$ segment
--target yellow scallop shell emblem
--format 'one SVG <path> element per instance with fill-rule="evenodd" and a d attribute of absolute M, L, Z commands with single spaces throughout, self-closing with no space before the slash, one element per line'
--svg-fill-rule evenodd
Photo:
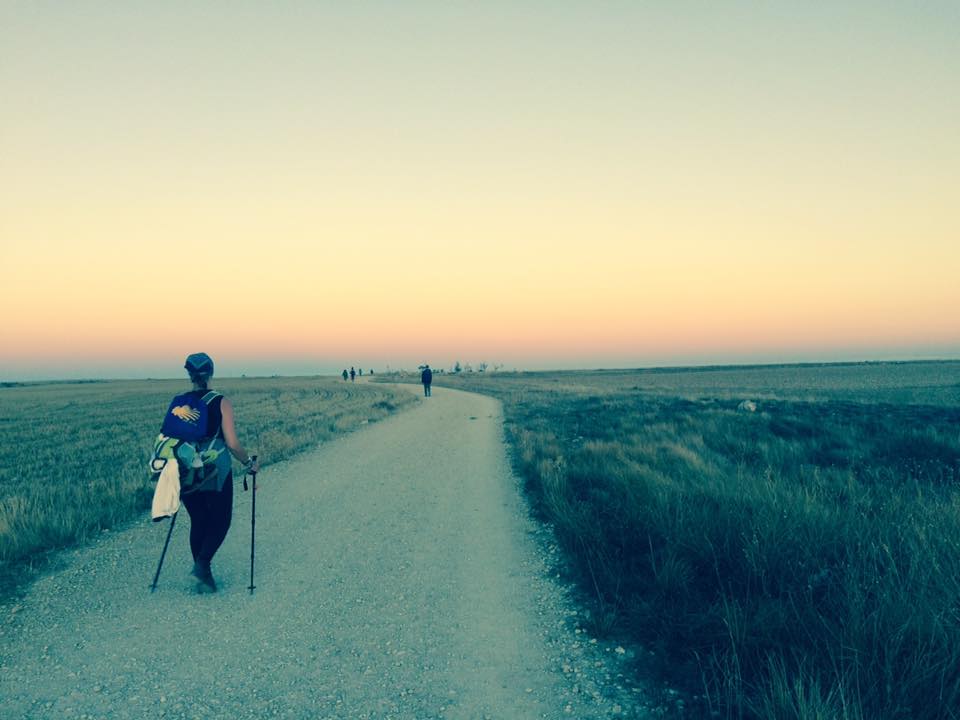
<path fill-rule="evenodd" d="M 184 421 L 194 423 L 199 419 L 200 415 L 199 411 L 192 408 L 188 405 L 181 405 L 173 408 L 171 412 L 174 415 Z"/>

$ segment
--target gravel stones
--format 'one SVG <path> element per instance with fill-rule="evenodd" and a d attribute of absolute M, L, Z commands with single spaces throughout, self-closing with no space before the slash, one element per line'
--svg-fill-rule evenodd
<path fill-rule="evenodd" d="M 532 522 L 506 458 L 499 405 L 490 398 L 438 388 L 428 403 L 270 468 L 261 475 L 257 501 L 257 591 L 249 595 L 249 493 L 236 492 L 233 528 L 212 566 L 221 591 L 204 596 L 193 595 L 186 527 L 176 527 L 156 593 L 147 591 L 167 527 L 143 520 L 70 553 L 65 567 L 38 580 L 25 595 L 0 607 L 0 694 L 5 718 L 267 718 L 467 718 L 644 717 L 643 690 L 632 685 L 624 668 L 632 650 L 590 640 L 572 597 L 557 579 L 557 552 L 549 529 Z"/>

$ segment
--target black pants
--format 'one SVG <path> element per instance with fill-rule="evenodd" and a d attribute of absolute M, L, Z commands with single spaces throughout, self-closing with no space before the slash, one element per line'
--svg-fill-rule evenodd
<path fill-rule="evenodd" d="M 200 491 L 182 496 L 181 500 L 186 507 L 191 519 L 190 540 L 191 550 L 195 562 L 208 566 L 226 537 L 232 518 L 233 482 L 232 473 L 228 475 L 221 491 L 206 492 Z"/>
<path fill-rule="evenodd" d="M 424 388 L 425 396 L 428 396 L 427 397 L 431 396 L 431 385 L 427 383 L 424 383 Z"/>

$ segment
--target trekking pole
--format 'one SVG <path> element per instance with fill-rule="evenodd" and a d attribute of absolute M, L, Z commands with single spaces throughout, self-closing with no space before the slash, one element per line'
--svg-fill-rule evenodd
<path fill-rule="evenodd" d="M 173 530 L 176 519 L 178 513 L 174 513 L 172 517 L 162 552 L 154 578 L 151 587 L 151 594 L 155 591 L 157 586 L 158 580 Z"/>
<path fill-rule="evenodd" d="M 250 583 L 248 589 L 252 595 L 255 588 L 254 581 L 255 536 L 255 519 L 256 497 L 256 472 L 248 471 L 244 476 L 244 490 L 247 490 L 247 475 L 252 475 L 252 498 L 251 521 L 251 544 L 250 567 Z M 253 455 L 252 460 L 255 464 L 257 456 Z"/>

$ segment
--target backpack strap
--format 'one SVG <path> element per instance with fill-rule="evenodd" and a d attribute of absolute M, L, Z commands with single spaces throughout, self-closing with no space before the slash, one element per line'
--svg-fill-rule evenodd
<path fill-rule="evenodd" d="M 218 392 L 210 390 L 202 397 L 202 401 L 208 406 L 214 401 L 222 395 Z M 210 442 L 206 449 L 208 451 L 212 449 L 218 438 L 219 431 L 210 438 Z"/>

